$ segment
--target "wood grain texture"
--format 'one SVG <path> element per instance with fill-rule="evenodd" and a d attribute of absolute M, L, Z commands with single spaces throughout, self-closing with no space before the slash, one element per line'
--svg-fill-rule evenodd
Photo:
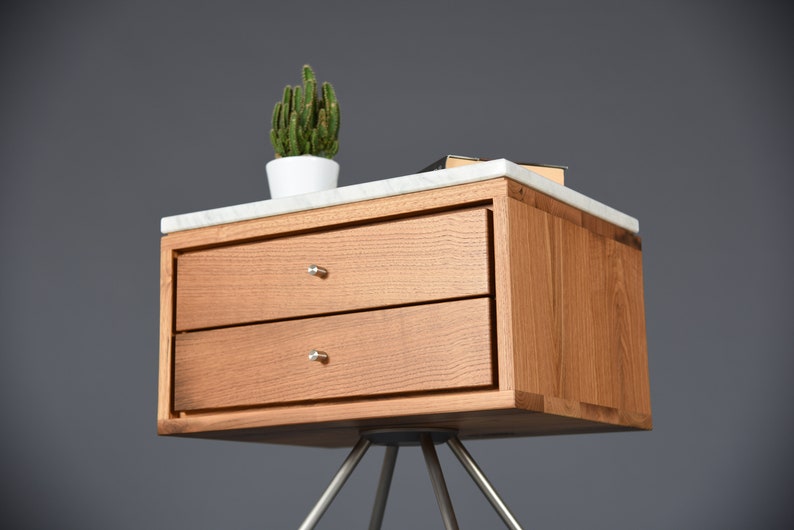
<path fill-rule="evenodd" d="M 555 314 L 556 287 L 552 277 L 553 258 L 559 253 L 544 221 L 556 218 L 512 199 L 504 198 L 495 203 L 506 226 L 505 246 L 494 251 L 507 265 L 502 270 L 507 276 L 504 291 L 511 301 L 506 318 L 510 319 L 511 332 L 507 340 L 512 342 L 512 359 L 515 373 L 514 388 L 542 395 L 557 395 L 557 383 L 560 377 L 561 363 L 559 336 L 562 325 L 559 315 Z"/>
<path fill-rule="evenodd" d="M 562 224 L 562 252 L 559 267 L 562 286 L 562 307 L 565 329 L 561 339 L 565 365 L 559 397 L 635 412 L 650 413 L 650 403 L 647 368 L 647 352 L 642 291 L 641 258 L 639 251 L 578 227 Z"/>
<path fill-rule="evenodd" d="M 498 266 L 501 260 L 508 261 L 509 287 L 510 306 L 509 313 L 516 389 L 541 395 L 650 415 L 650 401 L 647 367 L 641 256 L 639 250 L 581 227 L 564 217 L 556 217 L 514 199 L 500 199 L 495 214 L 510 226 L 506 249 L 496 248 L 497 274 L 504 269 Z M 494 222 L 498 234 L 500 223 Z M 503 250 L 505 258 L 498 257 Z"/>
<path fill-rule="evenodd" d="M 489 210 L 475 209 L 283 238 L 181 254 L 178 259 L 176 310 L 176 327 L 178 331 L 337 312 L 489 294 L 490 284 L 490 261 Z M 313 277 L 306 272 L 311 263 L 328 269 L 327 278 Z"/>
<path fill-rule="evenodd" d="M 176 336 L 175 387 L 174 408 L 179 411 L 372 396 L 393 393 L 403 393 L 493 386 L 490 298 L 479 298 L 459 301 L 270 323 L 180 334 Z M 307 354 L 314 349 L 322 350 L 330 357 L 326 363 L 308 361 Z"/>

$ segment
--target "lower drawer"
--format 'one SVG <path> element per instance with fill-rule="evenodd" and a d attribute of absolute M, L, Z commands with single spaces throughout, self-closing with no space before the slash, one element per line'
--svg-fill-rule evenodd
<path fill-rule="evenodd" d="M 174 411 L 185 411 L 274 404 L 456 389 L 493 387 L 496 382 L 492 338 L 491 302 L 488 297 L 466 300 L 356 313 L 178 334 L 175 339 L 174 392 Z M 323 351 L 328 357 L 325 362 L 309 360 L 308 355 L 311 350 Z"/>

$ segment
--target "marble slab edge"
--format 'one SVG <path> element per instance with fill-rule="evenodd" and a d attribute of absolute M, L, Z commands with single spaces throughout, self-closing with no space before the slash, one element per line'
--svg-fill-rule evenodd
<path fill-rule="evenodd" d="M 161 218 L 161 230 L 163 234 L 319 208 L 411 193 L 498 178 L 507 177 L 558 200 L 634 233 L 639 233 L 639 223 L 636 219 L 505 159 L 499 159 L 471 165 L 403 176 L 342 187 L 336 189 L 277 199 L 266 200 Z"/>

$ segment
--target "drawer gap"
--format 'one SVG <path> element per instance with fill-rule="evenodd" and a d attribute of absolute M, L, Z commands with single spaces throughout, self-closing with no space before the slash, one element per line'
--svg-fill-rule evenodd
<path fill-rule="evenodd" d="M 278 322 L 298 321 L 337 315 L 364 313 L 374 311 L 400 308 L 405 307 L 415 307 L 450 302 L 487 298 L 494 300 L 495 296 L 491 293 L 486 293 L 475 295 L 449 298 L 434 300 L 423 301 L 407 304 L 388 305 L 371 307 L 342 311 L 330 312 L 268 320 L 253 321 L 213 327 L 195 328 L 175 331 L 175 335 L 180 335 L 186 333 L 224 329 L 229 329 Z"/>

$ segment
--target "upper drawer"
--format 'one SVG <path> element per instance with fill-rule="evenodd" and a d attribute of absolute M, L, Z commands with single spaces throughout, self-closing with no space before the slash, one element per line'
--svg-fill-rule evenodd
<path fill-rule="evenodd" d="M 185 253 L 177 257 L 176 306 L 176 330 L 180 331 L 386 306 L 490 294 L 490 211 L 483 208 L 374 224 L 353 228 L 323 231 L 309 234 Z M 326 277 L 309 275 L 307 267 L 313 264 L 328 270 Z"/>

